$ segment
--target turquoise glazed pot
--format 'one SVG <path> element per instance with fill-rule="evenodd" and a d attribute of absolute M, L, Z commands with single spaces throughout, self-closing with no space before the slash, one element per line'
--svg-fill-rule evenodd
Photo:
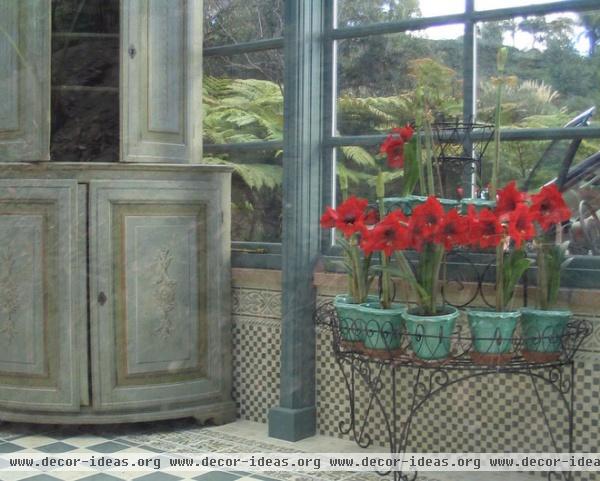
<path fill-rule="evenodd" d="M 412 209 L 416 206 L 426 201 L 426 197 L 413 195 L 401 197 L 392 197 L 384 198 L 384 203 L 386 214 L 396 209 L 401 209 L 405 215 L 409 215 L 412 213 Z"/>
<path fill-rule="evenodd" d="M 389 197 L 384 199 L 385 212 L 388 213 L 395 209 L 400 208 L 406 216 L 411 215 L 412 211 L 414 207 L 425 202 L 428 198 L 424 196 L 410 195 L 409 196 L 399 197 Z M 439 202 L 441 203 L 445 210 L 448 210 L 459 205 L 459 201 L 452 199 L 438 198 Z"/>
<path fill-rule="evenodd" d="M 446 306 L 440 309 L 440 314 L 433 316 L 425 316 L 419 315 L 419 309 L 417 308 L 406 311 L 404 315 L 407 333 L 410 339 L 411 347 L 417 357 L 424 360 L 437 360 L 447 358 L 450 352 L 451 346 L 451 336 L 454 331 L 456 320 L 459 315 L 459 311 L 455 308 L 451 306 Z"/>
<path fill-rule="evenodd" d="M 381 309 L 379 301 L 366 303 L 361 304 L 360 308 L 364 325 L 364 347 L 368 349 L 383 350 L 394 350 L 399 348 L 401 344 L 403 325 L 403 314 L 406 308 L 400 304 L 394 303 L 390 309 Z"/>
<path fill-rule="evenodd" d="M 484 199 L 470 198 L 460 200 L 460 209 L 461 213 L 466 214 L 468 209 L 468 205 L 473 205 L 477 212 L 485 208 L 494 209 L 495 207 L 495 202 L 491 200 Z"/>
<path fill-rule="evenodd" d="M 561 342 L 561 337 L 564 333 L 567 325 L 571 318 L 572 314 L 569 310 L 543 310 L 524 308 L 521 311 L 521 326 L 522 336 L 524 340 L 524 350 L 529 352 L 548 353 L 560 353 L 562 347 Z"/>
<path fill-rule="evenodd" d="M 485 310 L 469 309 L 467 314 L 474 350 L 479 353 L 486 355 L 495 355 L 509 353 L 512 348 L 512 341 L 517 324 L 521 314 L 520 311 L 499 312 L 492 310 Z"/>
<path fill-rule="evenodd" d="M 336 296 L 333 303 L 336 310 L 339 321 L 340 332 L 342 340 L 349 342 L 358 342 L 363 340 L 364 334 L 364 328 L 363 315 L 360 309 L 360 304 L 352 302 L 352 297 L 346 294 Z M 377 296 L 368 296 L 368 301 L 377 301 Z"/>

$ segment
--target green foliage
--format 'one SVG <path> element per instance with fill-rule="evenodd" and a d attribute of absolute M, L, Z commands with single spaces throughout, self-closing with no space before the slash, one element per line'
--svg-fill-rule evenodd
<path fill-rule="evenodd" d="M 566 268 L 573 258 L 567 256 L 567 251 L 568 243 L 557 244 L 549 240 L 549 242 L 538 245 L 536 261 L 537 262 L 538 298 L 538 302 L 539 308 L 547 310 L 555 307 L 557 302 L 559 293 L 561 272 Z"/>
<path fill-rule="evenodd" d="M 403 197 L 412 194 L 419 178 L 419 169 L 417 151 L 417 138 L 415 135 L 404 147 L 404 183 L 402 193 Z"/>
<path fill-rule="evenodd" d="M 283 97 L 281 89 L 273 82 L 258 80 L 217 79 L 207 76 L 204 81 L 204 137 L 206 143 L 233 143 L 266 140 L 281 140 L 283 136 Z"/>
<path fill-rule="evenodd" d="M 512 300 L 516 286 L 521 277 L 527 270 L 533 261 L 527 258 L 524 249 L 515 249 L 510 250 L 508 254 L 505 254 L 502 267 L 503 271 L 503 287 L 502 291 L 503 295 L 502 304 L 502 309 L 506 309 Z"/>

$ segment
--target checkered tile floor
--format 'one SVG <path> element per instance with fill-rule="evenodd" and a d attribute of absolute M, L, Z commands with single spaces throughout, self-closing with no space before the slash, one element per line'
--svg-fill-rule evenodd
<path fill-rule="evenodd" d="M 248 430 L 240 430 L 238 423 L 214 428 L 200 426 L 191 419 L 167 422 L 104 426 L 51 426 L 9 423 L 0 423 L 0 453 L 34 452 L 39 453 L 76 453 L 97 454 L 153 452 L 183 453 L 220 452 L 224 453 L 247 452 L 319 452 L 320 448 L 297 449 L 294 443 L 272 443 L 263 435 L 256 436 L 256 432 L 248 437 Z M 12 472 L 0 469 L 0 481 L 301 481 L 389 481 L 390 477 L 381 477 L 374 473 L 326 472 L 316 474 L 284 472 L 268 473 L 210 472 L 175 475 L 157 472 L 141 475 L 135 472 L 117 472 L 92 474 L 70 471 L 41 473 Z M 449 473 L 435 473 L 435 477 L 419 475 L 417 481 L 481 481 L 477 473 L 475 479 L 458 472 L 459 478 Z M 489 477 L 489 481 L 522 481 L 520 477 L 508 476 L 506 472 L 501 478 Z M 328 449 L 335 448 L 336 439 L 324 438 L 318 442 L 325 442 Z M 256 424 L 262 428 L 258 432 L 264 432 L 264 425 Z"/>
<path fill-rule="evenodd" d="M 157 452 L 249 452 L 250 442 L 238 437 L 215 432 L 201 427 L 192 421 L 175 421 L 177 422 L 151 423 L 131 425 L 66 427 L 31 425 L 7 423 L 0 424 L 0 453 L 34 452 L 39 453 L 81 453 L 94 454 Z M 21 472 L 11 472 L 4 470 L 0 472 L 1 481 L 167 481 L 278 481 L 274 477 L 253 473 L 208 472 L 179 476 L 158 472 L 144 475 L 134 472 L 120 472 L 116 474 L 94 474 L 69 471 L 60 472 L 52 471 L 46 474 Z M 284 477 L 285 480 L 297 478 Z M 266 445 L 260 447 L 268 450 Z"/>

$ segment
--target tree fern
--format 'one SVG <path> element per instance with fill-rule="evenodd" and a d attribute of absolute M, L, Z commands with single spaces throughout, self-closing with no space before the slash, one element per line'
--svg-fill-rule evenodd
<path fill-rule="evenodd" d="M 204 157 L 204 162 L 209 164 L 222 165 L 228 165 L 233 167 L 235 174 L 239 175 L 245 184 L 250 188 L 255 190 L 259 190 L 263 188 L 274 189 L 281 186 L 282 182 L 282 167 L 277 165 L 263 164 L 254 164 L 238 163 L 217 157 Z"/>

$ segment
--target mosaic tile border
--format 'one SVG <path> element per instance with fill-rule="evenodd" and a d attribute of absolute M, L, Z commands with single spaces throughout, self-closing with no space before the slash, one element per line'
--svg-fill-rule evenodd
<path fill-rule="evenodd" d="M 281 319 L 281 291 L 247 288 L 234 288 L 232 291 L 232 314 L 239 315 L 273 319 Z"/>

